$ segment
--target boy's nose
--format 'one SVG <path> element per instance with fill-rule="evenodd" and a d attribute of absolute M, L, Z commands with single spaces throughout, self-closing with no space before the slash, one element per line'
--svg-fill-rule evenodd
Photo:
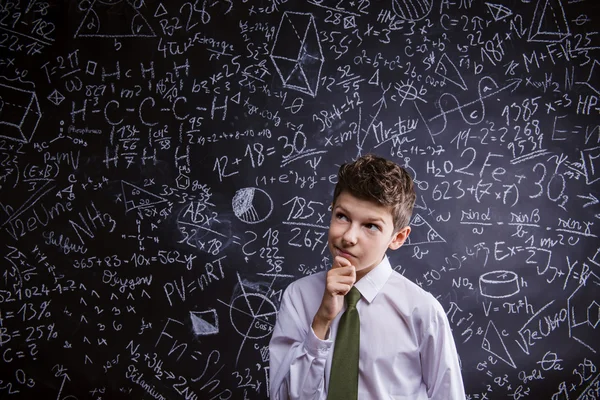
<path fill-rule="evenodd" d="M 357 234 L 356 229 L 354 226 L 350 226 L 344 233 L 343 237 L 342 235 L 342 240 L 346 243 L 350 245 L 352 245 L 356 244 L 357 238 Z"/>

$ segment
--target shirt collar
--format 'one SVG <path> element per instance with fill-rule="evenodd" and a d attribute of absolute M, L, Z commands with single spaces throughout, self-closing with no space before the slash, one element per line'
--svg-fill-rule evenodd
<path fill-rule="evenodd" d="M 381 290 L 392 273 L 392 269 L 387 255 L 385 255 L 381 262 L 377 266 L 358 281 L 355 285 L 360 292 L 363 298 L 370 303 L 371 303 L 376 296 Z"/>

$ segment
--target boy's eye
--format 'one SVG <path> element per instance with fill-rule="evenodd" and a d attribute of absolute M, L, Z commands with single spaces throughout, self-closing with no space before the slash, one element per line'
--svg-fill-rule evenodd
<path fill-rule="evenodd" d="M 379 231 L 380 229 L 378 225 L 372 224 L 367 224 L 366 226 L 369 230 L 374 231 Z"/>
<path fill-rule="evenodd" d="M 337 213 L 336 216 L 337 219 L 347 220 L 347 218 L 344 214 L 340 213 Z"/>

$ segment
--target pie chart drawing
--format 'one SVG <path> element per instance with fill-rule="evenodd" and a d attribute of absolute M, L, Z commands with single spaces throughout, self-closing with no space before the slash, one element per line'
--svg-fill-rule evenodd
<path fill-rule="evenodd" d="M 433 4 L 433 0 L 392 0 L 392 8 L 396 15 L 402 19 L 408 21 L 416 21 L 424 18 L 431 12 Z"/>
<path fill-rule="evenodd" d="M 237 190 L 233 197 L 232 202 L 233 211 L 237 218 L 246 223 L 251 224 L 257 224 L 267 219 L 271 214 L 273 210 L 273 203 L 271 198 L 268 193 L 261 189 L 253 187 L 248 187 Z"/>
<path fill-rule="evenodd" d="M 275 324 L 275 320 L 277 313 L 276 307 L 266 296 L 256 293 L 249 293 L 237 296 L 232 302 L 230 306 L 230 319 L 233 326 L 238 333 L 247 339 L 261 339 L 271 334 Z"/>

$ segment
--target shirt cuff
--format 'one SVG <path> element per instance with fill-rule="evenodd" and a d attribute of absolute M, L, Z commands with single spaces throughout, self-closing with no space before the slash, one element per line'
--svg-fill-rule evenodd
<path fill-rule="evenodd" d="M 322 340 L 316 336 L 311 326 L 309 332 L 304 343 L 305 348 L 310 355 L 317 358 L 326 358 L 334 342 L 330 339 Z"/>

